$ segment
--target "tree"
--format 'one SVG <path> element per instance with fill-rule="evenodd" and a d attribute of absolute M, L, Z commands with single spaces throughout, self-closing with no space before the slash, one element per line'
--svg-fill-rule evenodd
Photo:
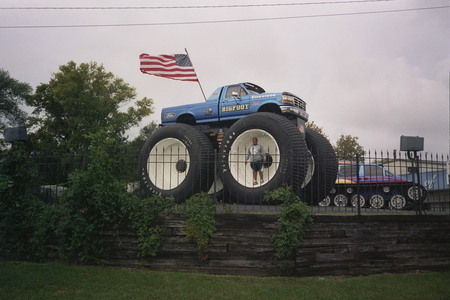
<path fill-rule="evenodd" d="M 361 162 L 363 161 L 365 152 L 363 147 L 358 143 L 358 137 L 353 137 L 349 135 L 341 135 L 339 139 L 338 139 L 334 148 L 338 159 L 341 160 L 348 160 L 355 161 L 358 154 Z"/>
<path fill-rule="evenodd" d="M 32 93 L 32 89 L 30 85 L 26 83 L 20 82 L 15 79 L 11 78 L 8 72 L 0 68 L 0 130 L 1 130 L 8 126 L 12 126 L 25 125 L 26 113 L 20 109 L 20 105 L 25 103 L 26 99 L 28 99 Z"/>
<path fill-rule="evenodd" d="M 143 147 L 148 137 L 152 135 L 154 131 L 158 129 L 158 125 L 155 121 L 151 121 L 150 123 L 140 129 L 139 134 L 135 139 L 128 144 L 128 148 L 131 153 L 139 153 Z"/>
<path fill-rule="evenodd" d="M 106 132 L 106 135 L 117 140 L 124 140 L 124 134 L 127 129 L 138 124 L 144 117 L 153 113 L 153 101 L 145 97 L 138 101 L 125 112 L 119 109 L 129 102 L 135 100 L 136 94 L 135 89 L 131 87 L 121 79 L 106 71 L 102 65 L 98 65 L 94 62 L 77 64 L 71 61 L 64 65 L 60 66 L 58 73 L 54 74 L 49 83 L 39 85 L 33 97 L 28 101 L 29 106 L 34 106 L 33 117 L 29 118 L 29 123 L 36 130 L 31 136 L 41 149 L 57 149 L 75 151 L 86 150 L 90 144 L 90 140 L 88 136 L 100 132 Z"/>
<path fill-rule="evenodd" d="M 323 136 L 328 140 L 329 140 L 328 136 L 325 134 L 322 127 L 320 127 L 313 122 L 315 121 L 311 121 L 306 123 L 306 128 L 312 129 L 313 130 L 318 133 L 319 133 Z"/>

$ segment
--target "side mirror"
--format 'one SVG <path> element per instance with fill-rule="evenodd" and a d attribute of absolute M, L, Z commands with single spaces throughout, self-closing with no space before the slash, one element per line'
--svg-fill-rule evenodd
<path fill-rule="evenodd" d="M 232 92 L 232 96 L 235 98 L 240 99 L 240 98 L 237 92 Z"/>

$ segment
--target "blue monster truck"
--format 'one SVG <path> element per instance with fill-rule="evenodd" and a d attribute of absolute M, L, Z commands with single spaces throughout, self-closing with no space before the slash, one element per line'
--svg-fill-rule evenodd
<path fill-rule="evenodd" d="M 332 190 L 330 196 L 319 202 L 319 206 L 328 206 L 332 204 L 336 206 L 345 206 L 350 205 L 354 207 L 358 207 L 358 198 L 360 207 L 369 207 L 377 209 L 388 207 L 394 209 L 404 209 L 418 204 L 418 200 L 423 200 L 426 195 L 426 191 L 423 186 L 419 186 L 385 169 L 382 165 L 373 163 L 357 165 L 354 161 L 339 161 L 339 166 L 337 178 L 335 186 Z"/>
<path fill-rule="evenodd" d="M 288 92 L 278 93 L 266 93 L 264 89 L 254 84 L 246 82 L 217 88 L 205 102 L 165 108 L 161 112 L 162 125 L 146 142 L 141 152 L 140 166 L 141 182 L 149 193 L 175 197 L 176 202 L 182 202 L 193 194 L 202 191 L 213 193 L 223 189 L 225 193 L 240 202 L 251 203 L 260 202 L 266 190 L 272 190 L 288 183 L 294 191 L 299 191 L 305 200 L 317 202 L 327 196 L 333 187 L 337 171 L 337 161 L 332 147 L 328 140 L 319 133 L 305 127 L 307 121 L 306 104 L 302 99 Z M 263 170 L 264 181 L 255 185 L 250 167 L 246 163 L 247 150 L 254 136 L 267 152 Z"/>

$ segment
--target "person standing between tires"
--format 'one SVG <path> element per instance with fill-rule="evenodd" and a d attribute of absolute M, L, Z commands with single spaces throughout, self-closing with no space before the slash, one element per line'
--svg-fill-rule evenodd
<path fill-rule="evenodd" d="M 258 140 L 255 136 L 252 139 L 252 145 L 248 148 L 247 152 L 246 163 L 248 160 L 253 171 L 253 180 L 254 180 L 253 184 L 256 185 L 258 184 L 257 179 L 257 175 L 259 172 L 260 178 L 260 184 L 264 184 L 262 168 L 264 163 L 265 163 L 265 157 L 266 155 L 262 145 L 258 144 Z"/>

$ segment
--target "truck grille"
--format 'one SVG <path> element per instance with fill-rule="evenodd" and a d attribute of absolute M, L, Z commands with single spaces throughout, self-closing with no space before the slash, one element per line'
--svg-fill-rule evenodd
<path fill-rule="evenodd" d="M 294 97 L 294 106 L 298 107 L 304 110 L 306 110 L 306 103 L 302 100 L 300 98 Z"/>

